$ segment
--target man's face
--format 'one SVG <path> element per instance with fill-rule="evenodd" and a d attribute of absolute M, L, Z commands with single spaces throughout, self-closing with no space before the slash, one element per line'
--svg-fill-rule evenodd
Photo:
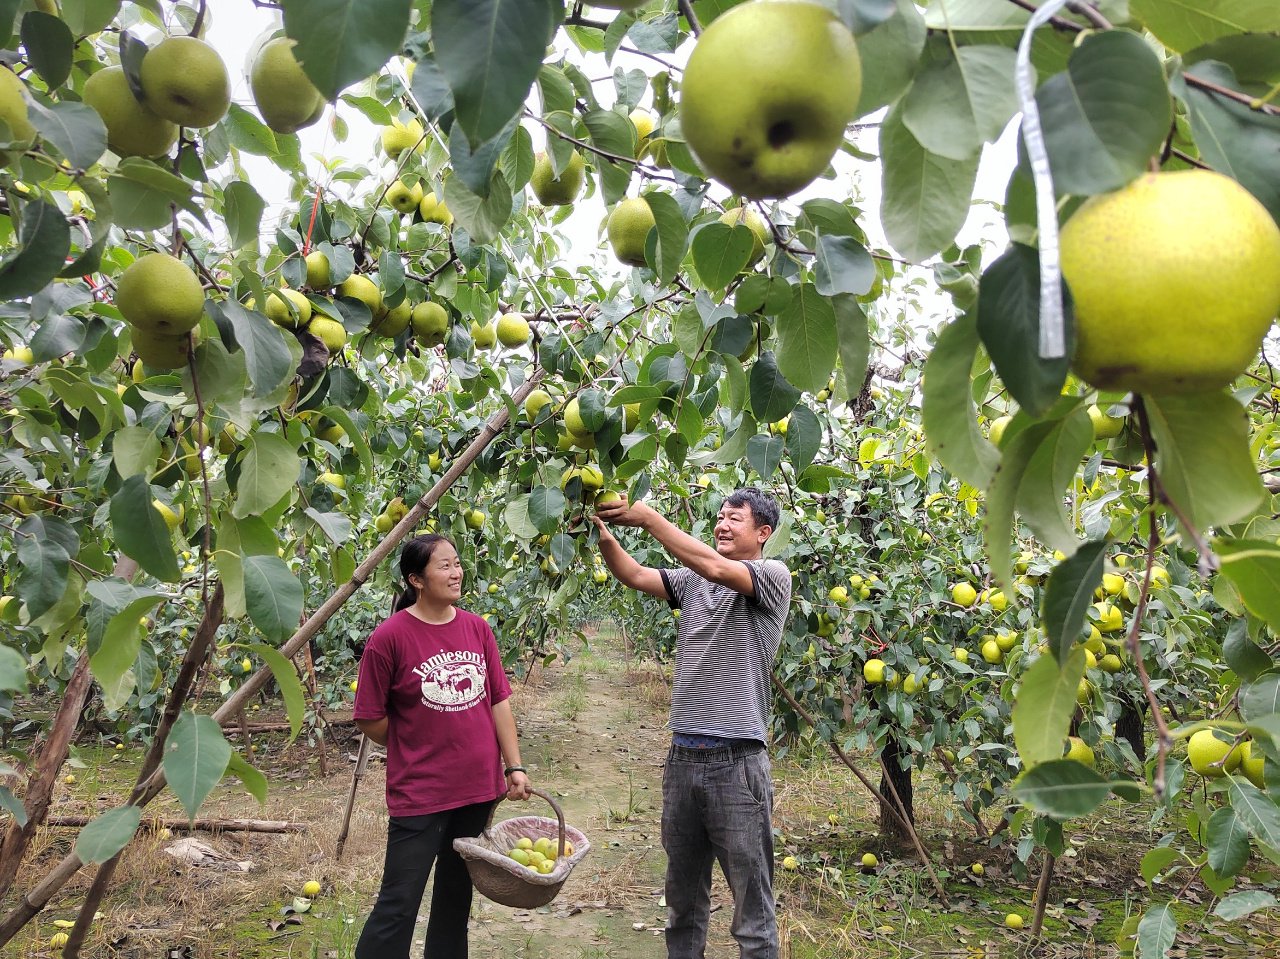
<path fill-rule="evenodd" d="M 732 506 L 726 503 L 719 511 L 717 522 L 714 529 L 715 547 L 722 556 L 733 559 L 752 559 L 759 556 L 763 545 L 772 531 L 768 525 L 757 525 L 750 507 L 746 505 Z"/>

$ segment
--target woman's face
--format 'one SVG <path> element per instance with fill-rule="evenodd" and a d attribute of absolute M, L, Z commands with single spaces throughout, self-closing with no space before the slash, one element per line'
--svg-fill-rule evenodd
<path fill-rule="evenodd" d="M 412 584 L 419 589 L 419 597 L 435 603 L 453 604 L 461 597 L 463 572 L 459 557 L 454 547 L 446 542 L 439 542 L 433 551 L 430 559 L 422 571 L 413 578 Z"/>

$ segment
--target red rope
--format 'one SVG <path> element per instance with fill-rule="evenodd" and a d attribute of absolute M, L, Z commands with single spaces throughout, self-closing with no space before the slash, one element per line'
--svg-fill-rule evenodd
<path fill-rule="evenodd" d="M 318 185 L 315 196 L 308 226 L 304 240 L 303 255 L 304 257 L 310 252 L 311 240 L 316 219 L 318 206 L 321 198 L 322 190 L 322 186 Z"/>

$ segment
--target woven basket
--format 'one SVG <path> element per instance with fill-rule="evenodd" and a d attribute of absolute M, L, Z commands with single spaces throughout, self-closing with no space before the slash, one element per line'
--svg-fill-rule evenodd
<path fill-rule="evenodd" d="M 519 816 L 495 824 L 491 821 L 480 837 L 454 839 L 453 847 L 465 861 L 475 889 L 488 899 L 503 905 L 519 908 L 534 908 L 549 903 L 556 895 L 574 867 L 588 852 L 591 844 L 582 832 L 565 824 L 563 812 L 551 796 L 533 788 L 533 793 L 548 802 L 556 814 L 556 819 L 536 816 Z M 558 855 L 553 872 L 541 874 L 512 860 L 507 854 L 521 836 L 534 838 L 547 837 L 556 842 Z M 566 858 L 563 854 L 565 840 L 573 844 L 574 853 Z"/>

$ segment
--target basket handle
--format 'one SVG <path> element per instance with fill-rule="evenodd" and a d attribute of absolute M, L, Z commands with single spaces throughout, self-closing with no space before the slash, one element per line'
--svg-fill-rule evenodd
<path fill-rule="evenodd" d="M 552 808 L 556 814 L 558 822 L 558 858 L 564 856 L 566 837 L 564 813 L 558 803 L 547 793 L 534 787 L 530 787 L 530 792 L 546 801 Z M 489 821 L 483 831 L 486 839 L 490 839 L 489 832 L 498 804 L 507 798 L 504 793 L 492 806 Z"/>

